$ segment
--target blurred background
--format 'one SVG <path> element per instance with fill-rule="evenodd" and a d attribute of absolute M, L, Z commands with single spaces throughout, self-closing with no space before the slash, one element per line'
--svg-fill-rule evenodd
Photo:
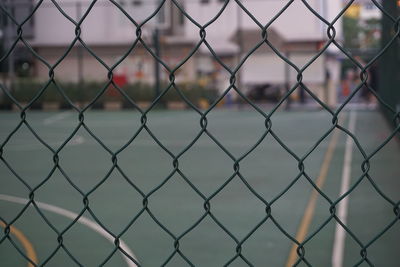
<path fill-rule="evenodd" d="M 246 59 L 236 74 L 235 86 L 252 101 L 263 103 L 276 103 L 298 80 L 298 70 L 286 63 L 283 57 L 303 70 L 300 85 L 286 100 L 288 106 L 318 106 L 304 87 L 326 104 L 333 107 L 345 100 L 360 83 L 360 68 L 370 61 L 394 35 L 393 24 L 371 0 L 343 1 L 310 0 L 306 2 L 316 13 L 328 22 L 333 22 L 335 44 L 331 43 L 327 49 L 321 52 L 329 40 L 327 32 L 328 26 L 300 1 L 294 1 L 279 17 L 275 18 L 288 2 L 273 0 L 250 0 L 241 2 L 251 15 L 247 14 L 236 2 L 231 1 L 225 6 L 224 0 L 179 0 L 180 9 L 168 0 L 160 8 L 160 1 L 120 0 L 114 2 L 103 0 L 97 1 L 86 15 L 92 1 L 76 0 L 44 1 L 35 11 L 37 0 L 4 0 L 0 26 L 1 76 L 9 91 L 22 103 L 27 103 L 52 76 L 73 103 L 89 103 L 110 78 L 108 74 L 112 70 L 114 84 L 123 89 L 136 102 L 144 107 L 167 87 L 172 72 L 176 83 L 196 106 L 207 107 L 229 88 L 231 73 L 245 57 Z M 373 64 L 367 67 L 368 83 L 377 93 L 382 85 L 382 65 L 388 66 L 389 72 L 383 71 L 384 75 L 392 75 L 386 79 L 386 86 L 397 84 L 399 55 L 397 42 Z M 31 108 L 69 108 L 62 96 L 55 90 L 48 90 L 32 104 Z M 109 86 L 102 98 L 93 103 L 93 107 L 101 108 L 105 106 L 104 102 L 114 102 L 107 107 L 117 109 L 130 106 L 118 90 Z M 368 88 L 363 88 L 352 98 L 352 102 L 374 108 L 377 102 Z M 231 89 L 218 105 L 229 106 L 245 102 Z M 161 102 L 182 102 L 180 97 L 170 89 Z M 381 3 L 385 9 L 395 17 L 399 2 Z M 201 43 L 200 26 L 206 24 L 206 42 Z M 11 101 L 2 95 L 1 108 L 11 108 Z M 262 26 L 268 24 L 266 35 L 268 42 L 263 44 Z M 218 13 L 224 7 L 223 13 L 212 23 L 207 25 Z M 170 106 L 184 109 L 184 103 Z M 196 23 L 188 19 L 184 12 L 192 17 Z M 85 16 L 80 26 L 75 25 Z M 162 62 L 155 60 L 156 54 Z M 141 24 L 139 32 L 136 24 Z M 10 19 L 11 14 L 16 21 Z M 180 65 L 190 55 L 189 59 Z"/>

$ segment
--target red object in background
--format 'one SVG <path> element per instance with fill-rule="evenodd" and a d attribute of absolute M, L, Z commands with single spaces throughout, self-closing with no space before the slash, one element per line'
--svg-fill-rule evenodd
<path fill-rule="evenodd" d="M 115 85 L 121 88 L 122 87 L 128 83 L 126 75 L 122 74 L 123 75 L 114 74 L 113 77 L 113 81 Z M 111 86 L 107 89 L 106 94 L 109 96 L 116 96 L 120 95 L 120 94 L 116 88 L 112 85 L 109 85 Z"/>
<path fill-rule="evenodd" d="M 135 72 L 134 76 L 135 74 L 135 78 L 140 79 L 142 79 L 144 77 L 144 73 L 140 70 L 136 72 Z"/>
<path fill-rule="evenodd" d="M 120 75 L 116 74 L 114 74 L 113 77 L 113 81 L 118 87 L 122 87 L 128 83 L 127 78 L 125 74 Z"/>
<path fill-rule="evenodd" d="M 316 49 L 319 51 L 324 47 L 325 43 L 324 41 L 319 41 L 321 42 L 317 42 L 316 45 Z"/>
<path fill-rule="evenodd" d="M 342 82 L 342 94 L 345 98 L 346 97 L 350 95 L 350 87 L 349 82 L 345 80 L 345 81 Z"/>

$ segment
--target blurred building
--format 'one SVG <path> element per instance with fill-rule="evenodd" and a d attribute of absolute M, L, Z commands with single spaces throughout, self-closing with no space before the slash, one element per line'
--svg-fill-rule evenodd
<path fill-rule="evenodd" d="M 176 73 L 176 81 L 200 81 L 223 90 L 229 86 L 229 72 L 214 58 L 213 53 L 229 68 L 234 69 L 238 62 L 263 40 L 261 26 L 273 21 L 267 29 L 269 43 L 282 55 L 301 68 L 314 58 L 327 41 L 327 26 L 300 1 L 294 1 L 287 9 L 284 1 L 260 1 L 252 0 L 242 1 L 243 6 L 255 17 L 255 21 L 232 0 L 225 7 L 225 1 L 217 0 L 180 0 L 181 6 L 198 24 L 191 22 L 172 2 L 168 0 L 155 18 L 145 21 L 157 8 L 158 0 L 117 0 L 119 7 L 106 0 L 99 0 L 91 8 L 90 1 L 80 0 L 58 0 L 59 9 L 51 2 L 43 2 L 33 15 L 33 34 L 30 43 L 37 53 L 52 65 L 57 64 L 54 70 L 56 79 L 67 81 L 93 80 L 100 81 L 106 80 L 109 69 L 127 54 L 126 58 L 112 71 L 117 76 L 124 76 L 128 82 L 142 81 L 150 83 L 154 83 L 154 59 L 148 49 L 154 52 L 154 28 L 159 28 L 160 52 L 162 60 L 172 69 L 188 56 L 201 39 L 201 27 L 205 25 L 206 41 L 212 47 L 212 52 L 204 43 Z M 238 75 L 237 84 L 245 91 L 253 86 L 263 84 L 272 84 L 283 87 L 295 85 L 298 75 L 297 71 L 285 63 L 265 42 L 254 51 L 242 66 Z M 336 100 L 336 87 L 339 83 L 340 63 L 337 59 L 337 50 L 332 44 L 326 51 L 304 70 L 302 81 L 317 95 L 333 105 Z M 341 1 L 309 0 L 306 2 L 321 16 L 331 22 L 340 11 L 342 5 Z M 32 74 L 42 79 L 47 79 L 49 75 L 49 67 L 35 58 Z M 336 41 L 342 42 L 341 18 L 335 22 Z M 141 32 L 137 32 L 137 27 L 120 9 L 124 9 L 138 24 L 146 21 Z M 148 47 L 144 47 L 141 42 L 131 49 L 137 38 L 137 33 Z M 167 80 L 169 72 L 162 66 L 161 78 Z M 74 42 L 77 34 L 84 44 L 85 48 L 78 41 Z M 283 8 L 285 10 L 278 18 L 274 18 Z M 76 24 L 84 16 L 82 24 Z M 208 25 L 215 16 L 219 17 Z M 84 15 L 89 7 L 91 11 Z M 223 7 L 224 11 L 218 14 Z"/>
<path fill-rule="evenodd" d="M 349 7 L 346 11 L 345 15 L 350 17 L 357 18 L 363 21 L 365 21 L 371 19 L 378 19 L 381 17 L 382 13 L 376 5 L 370 0 L 355 0 Z M 343 0 L 343 4 L 346 5 L 349 1 L 347 0 Z M 381 0 L 377 0 L 378 3 L 381 3 Z"/>
<path fill-rule="evenodd" d="M 348 49 L 359 49 L 364 51 L 364 53 L 369 52 L 365 50 L 371 50 L 379 48 L 381 35 L 381 20 L 382 12 L 377 5 L 370 0 L 357 0 L 347 9 L 344 15 L 346 20 L 345 27 L 348 36 L 346 36 L 347 40 L 346 44 Z M 343 5 L 346 5 L 348 1 L 344 1 Z M 382 3 L 378 0 L 377 3 Z"/>
<path fill-rule="evenodd" d="M 241 1 L 243 5 L 253 17 L 252 18 L 232 0 L 228 5 L 218 19 L 206 28 L 207 34 L 206 38 L 215 53 L 223 58 L 231 58 L 232 66 L 236 66 L 238 62 L 252 52 L 241 68 L 239 73 L 241 89 L 245 91 L 254 86 L 262 84 L 271 84 L 283 87 L 292 87 L 297 80 L 298 72 L 287 64 L 265 43 L 254 51 L 251 50 L 263 42 L 262 31 L 262 25 L 269 25 L 267 32 L 269 42 L 279 53 L 301 68 L 316 56 L 328 39 L 327 34 L 327 26 L 300 1 L 293 1 L 288 8 L 285 1 L 249 1 Z M 340 76 L 340 61 L 336 58 L 339 50 L 332 45 L 326 51 L 304 70 L 302 81 L 319 97 L 332 105 L 336 103 L 336 88 L 339 84 Z M 224 5 L 225 1 L 211 0 L 207 1 L 187 1 L 186 9 L 200 25 L 204 25 L 213 18 Z M 328 21 L 332 21 L 341 10 L 343 4 L 339 1 L 310 0 L 306 1 L 312 9 Z M 191 23 L 185 23 L 185 36 L 194 40 L 199 39 L 199 28 Z M 342 22 L 339 18 L 335 23 L 336 34 L 335 39 L 339 42 L 343 41 L 342 32 Z M 205 46 L 201 46 L 201 51 L 209 60 L 213 62 L 210 50 Z M 221 88 L 228 88 L 229 74 L 223 71 L 225 74 Z M 221 69 L 220 65 L 203 62 L 209 68 L 208 72 L 213 72 L 213 68 Z M 204 72 L 205 67 L 200 66 Z"/>
<path fill-rule="evenodd" d="M 44 57 L 47 61 L 53 64 L 68 51 L 65 58 L 55 69 L 56 79 L 76 82 L 80 80 L 93 81 L 106 81 L 108 72 L 119 60 L 124 59 L 112 72 L 117 76 L 125 76 L 128 82 L 142 81 L 151 83 L 154 79 L 154 59 L 148 49 L 154 52 L 154 42 L 152 34 L 156 26 L 160 31 L 161 54 L 168 65 L 172 65 L 180 60 L 183 51 L 188 51 L 194 45 L 183 38 L 178 38 L 182 31 L 179 20 L 171 7 L 170 3 L 165 5 L 156 16 L 144 24 L 140 33 L 137 32 L 137 28 L 131 18 L 138 23 L 143 23 L 147 17 L 151 16 L 158 6 L 156 1 L 118 0 L 119 7 L 114 5 L 109 1 L 97 1 L 79 27 L 72 20 L 77 22 L 83 17 L 90 6 L 90 1 L 74 0 L 61 0 L 57 2 L 64 13 L 63 15 L 51 2 L 45 2 L 35 13 L 35 30 L 32 45 L 38 53 Z M 35 71 L 35 75 L 44 79 L 48 77 L 48 67 L 37 60 Z M 186 64 L 180 71 L 179 75 L 190 78 L 194 76 L 190 64 Z M 133 44 L 137 42 L 137 34 L 142 38 L 132 50 Z M 83 44 L 78 41 L 74 42 L 78 32 Z M 128 18 L 121 9 L 132 17 Z M 167 73 L 164 69 L 163 75 L 165 78 Z M 70 20 L 64 16 L 69 15 Z M 142 45 L 147 44 L 147 49 Z"/>
<path fill-rule="evenodd" d="M 14 52 L 10 54 L 7 58 L 0 63 L 0 72 L 7 73 L 12 76 L 17 75 L 26 75 L 33 61 L 32 55 L 27 47 L 20 42 L 15 43 L 18 35 L 17 25 L 23 22 L 29 15 L 33 8 L 33 0 L 2 0 L 2 5 L 10 12 L 7 14 L 0 12 L 0 52 L 3 56 L 11 46 L 15 44 Z M 24 40 L 29 42 L 33 39 L 34 25 L 34 20 L 29 20 L 24 23 L 22 28 L 23 30 L 23 36 Z M 15 21 L 10 21 L 9 16 L 15 17 Z"/>

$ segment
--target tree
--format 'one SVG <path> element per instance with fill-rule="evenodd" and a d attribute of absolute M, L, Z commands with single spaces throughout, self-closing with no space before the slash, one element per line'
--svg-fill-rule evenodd
<path fill-rule="evenodd" d="M 359 20 L 356 18 L 351 17 L 347 16 L 344 16 L 343 21 L 344 41 L 344 47 L 348 48 L 349 49 L 360 49 L 359 33 L 361 32 L 361 28 L 359 24 Z"/>

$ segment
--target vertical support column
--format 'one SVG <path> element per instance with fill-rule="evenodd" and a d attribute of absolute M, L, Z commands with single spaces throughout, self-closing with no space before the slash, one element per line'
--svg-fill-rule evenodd
<path fill-rule="evenodd" d="M 84 82 L 84 77 L 83 73 L 84 71 L 83 67 L 84 69 L 83 63 L 84 65 L 83 58 L 83 53 L 82 46 L 80 42 L 78 42 L 76 48 L 77 61 L 78 67 L 77 65 L 78 78 L 78 82 L 79 88 L 82 88 L 82 86 Z M 82 15 L 82 3 L 77 1 L 76 6 L 77 20 L 80 20 Z M 81 38 L 82 36 L 82 31 L 81 33 Z"/>
<path fill-rule="evenodd" d="M 242 56 L 244 48 L 242 28 L 242 23 L 243 25 L 242 19 L 242 15 L 241 13 L 242 11 L 239 5 L 237 7 L 237 24 L 238 44 L 239 49 L 238 54 L 238 64 L 240 63 Z M 242 83 L 241 74 L 241 70 L 239 69 L 236 76 L 237 85 L 238 89 L 242 90 Z"/>
<path fill-rule="evenodd" d="M 155 58 L 154 61 L 154 73 L 155 85 L 154 83 L 155 89 L 155 99 L 159 95 L 161 90 L 160 89 L 160 64 Z M 153 38 L 154 50 L 155 54 L 159 59 L 161 54 L 160 51 L 160 45 L 159 30 L 157 26 L 156 26 L 153 33 Z"/>
<path fill-rule="evenodd" d="M 290 86 L 290 66 L 285 61 L 284 66 L 284 74 L 285 80 L 284 84 L 286 93 L 289 92 Z M 290 95 L 286 98 L 286 102 L 285 109 L 288 110 L 290 109 L 291 101 L 291 95 Z M 286 51 L 285 56 L 288 59 L 290 59 L 290 53 Z"/>
<path fill-rule="evenodd" d="M 325 63 L 327 73 L 325 75 L 327 90 L 327 104 L 332 108 L 336 107 L 338 100 L 338 90 L 337 90 L 340 84 L 340 80 L 341 62 L 337 59 L 336 55 L 330 55 L 330 56 L 326 58 L 326 65 Z"/>
<path fill-rule="evenodd" d="M 241 15 L 242 10 L 240 6 L 238 4 L 237 7 L 237 32 L 238 48 L 239 50 L 237 54 L 237 64 L 240 64 L 240 62 L 242 58 L 244 47 L 243 37 L 242 26 L 243 23 L 242 18 L 242 13 Z M 245 94 L 246 93 L 243 89 L 242 76 L 242 72 L 240 68 L 237 70 L 236 77 L 236 86 L 241 92 Z M 237 98 L 233 100 L 239 104 L 241 103 L 239 97 L 235 97 Z M 236 96 L 238 96 L 237 93 Z"/>
<path fill-rule="evenodd" d="M 13 86 L 15 79 L 15 59 L 14 55 L 16 47 L 15 48 L 9 55 L 8 58 L 8 87 L 11 92 L 13 90 Z M 7 23 L 5 27 L 5 45 L 8 46 L 6 49 L 11 47 L 13 43 L 14 27 L 14 25 L 10 18 L 6 18 L 7 22 Z M 12 16 L 15 16 L 15 11 L 14 2 L 11 0 L 6 0 L 6 5 L 8 8 Z"/>
<path fill-rule="evenodd" d="M 0 29 L 1 33 L 0 40 L 0 56 L 1 58 L 4 54 L 6 50 L 7 40 L 7 32 L 5 21 L 5 15 L 2 13 L 0 13 Z M 5 66 L 7 62 L 3 61 L 0 67 L 3 68 L 4 74 L 3 72 L 2 79 L 3 84 L 6 84 L 7 80 L 7 78 L 5 74 L 6 70 Z M 1 91 L 0 94 L 1 96 Z M 0 71 L 1 73 L 1 69 Z"/>

